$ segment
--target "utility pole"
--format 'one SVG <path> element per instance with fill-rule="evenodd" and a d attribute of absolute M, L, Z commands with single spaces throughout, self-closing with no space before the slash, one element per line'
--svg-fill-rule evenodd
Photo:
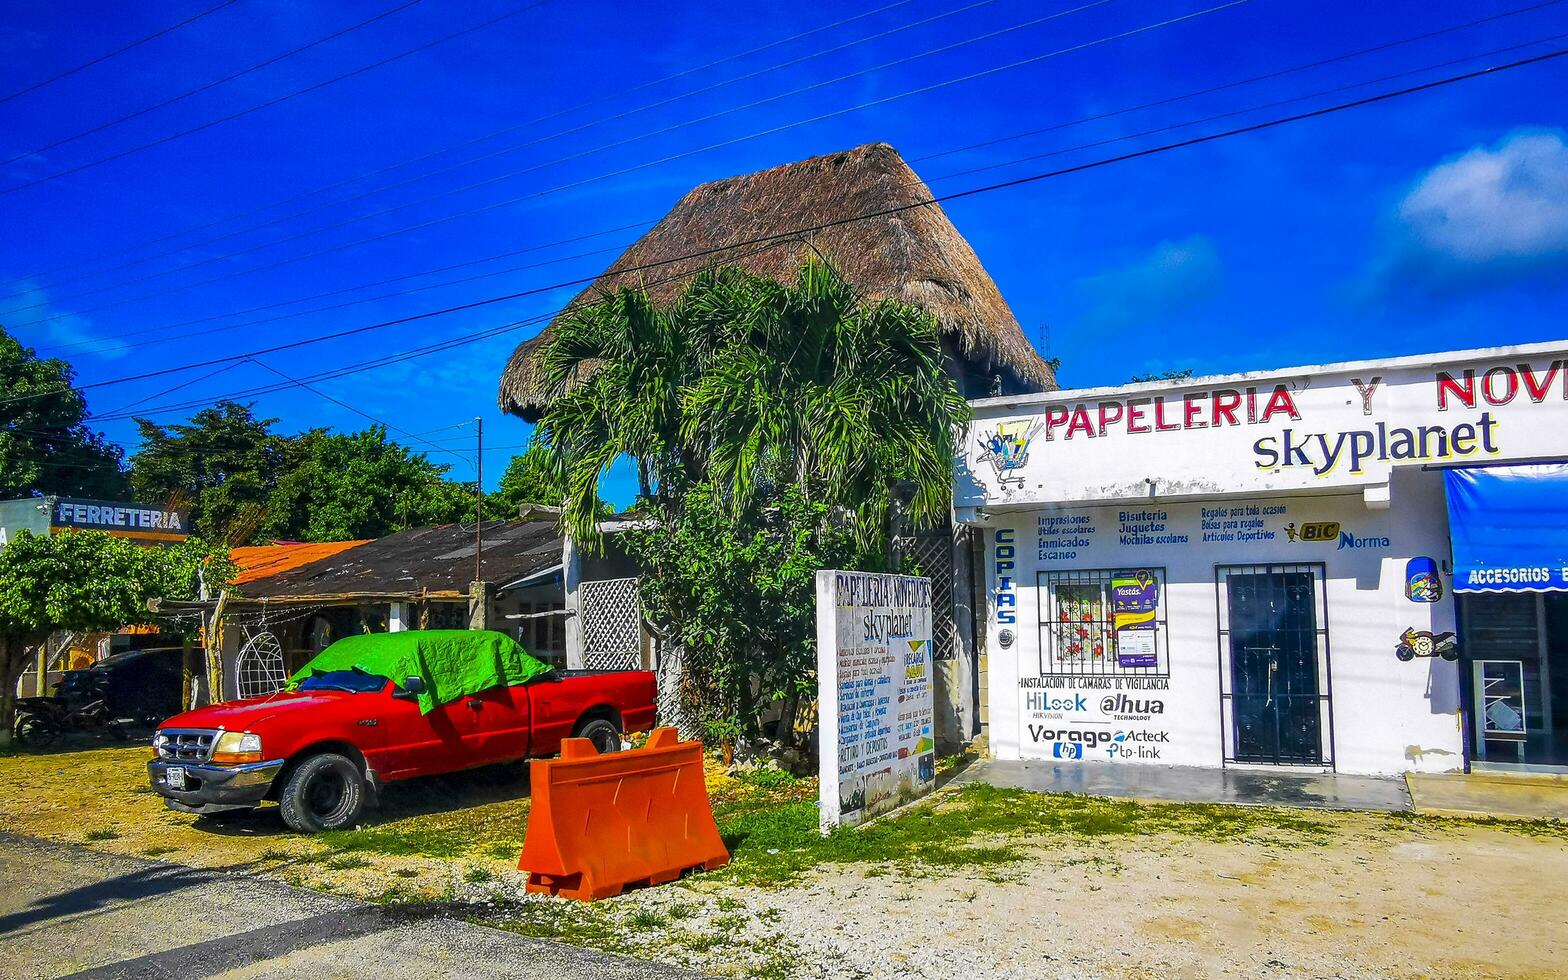
<path fill-rule="evenodd" d="M 475 539 L 476 548 L 474 581 L 477 583 L 483 580 L 482 569 L 482 507 L 483 491 L 482 484 L 483 470 L 482 466 L 483 456 L 482 417 L 476 417 L 476 516 Z"/>

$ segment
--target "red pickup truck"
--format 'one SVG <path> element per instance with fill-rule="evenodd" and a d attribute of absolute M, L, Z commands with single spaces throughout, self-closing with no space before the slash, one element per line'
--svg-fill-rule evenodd
<path fill-rule="evenodd" d="M 174 809 L 199 814 L 254 807 L 269 799 L 278 801 L 284 822 L 297 831 L 312 832 L 353 826 L 384 783 L 557 753 L 565 736 L 588 737 L 602 753 L 619 750 L 623 732 L 651 729 L 655 716 L 655 682 L 652 672 L 549 671 L 519 686 L 494 686 L 421 711 L 420 695 L 427 693 L 425 681 L 417 675 L 395 680 L 356 669 L 315 672 L 278 694 L 209 706 L 170 717 L 155 733 L 149 771 L 152 788 Z"/>

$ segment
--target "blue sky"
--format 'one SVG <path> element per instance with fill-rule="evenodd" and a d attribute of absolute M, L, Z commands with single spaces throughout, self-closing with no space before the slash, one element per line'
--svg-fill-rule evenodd
<path fill-rule="evenodd" d="M 1531 3 L 1059 0 L 889 0 L 811 5 L 423 0 L 310 50 L 78 139 L 67 139 L 408 3 L 380 0 L 319 4 L 240 0 L 186 27 L 0 106 L 0 322 L 46 353 L 67 357 L 90 384 L 592 276 L 694 184 L 881 139 L 896 146 L 938 195 L 1108 156 L 1568 46 L 1568 3 Z M 1568 284 L 1568 58 L 1333 116 L 956 201 L 947 209 L 1066 386 L 1118 383 L 1139 372 L 1191 368 L 1203 373 L 1559 338 Z M 538 330 L 532 324 L 466 346 L 321 383 L 338 400 L 437 443 L 455 478 L 473 478 L 472 428 L 447 428 L 484 416 L 490 485 L 529 427 L 495 409 L 496 379 L 512 347 Z M 216 0 L 154 0 L 141 4 L 8 4 L 0 12 L 0 98 L 211 6 Z M 269 367 L 297 378 L 540 316 L 572 299 L 571 286 L 268 356 Z M 244 363 L 90 390 L 91 410 L 153 409 L 279 382 L 264 366 Z M 253 398 L 284 429 L 364 426 L 362 415 L 294 387 Z M 1290 69 L 1533 5 L 1537 9 L 1309 69 Z M 417 52 L 186 136 L 175 135 L 422 46 Z M 111 419 L 101 429 L 134 449 L 134 426 Z M 1275 77 L 1174 102 L 1173 98 L 1274 72 Z M 619 473 L 606 489 L 624 503 L 631 483 Z M 435 39 L 500 17 L 497 23 L 433 45 Z"/>

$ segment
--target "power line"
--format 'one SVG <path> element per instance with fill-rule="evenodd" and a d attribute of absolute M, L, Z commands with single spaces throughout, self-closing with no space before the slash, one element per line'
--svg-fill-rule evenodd
<path fill-rule="evenodd" d="M 473 465 L 469 459 L 452 450 L 443 447 L 353 406 L 299 379 L 293 377 L 259 360 L 250 359 L 251 362 L 292 384 L 310 392 L 326 400 L 388 429 L 402 434 L 426 445 L 437 451 L 451 455 L 463 462 Z"/>
<path fill-rule="evenodd" d="M 996 2 L 992 0 L 979 0 L 915 21 L 715 83 L 608 115 L 520 143 L 512 144 L 345 197 L 321 203 L 241 227 L 199 243 L 204 247 L 288 222 L 330 208 L 337 208 L 493 159 L 713 91 L 802 64 L 807 61 L 925 25 Z M 301 233 L 152 272 L 78 293 L 78 297 L 96 294 L 246 254 L 354 224 L 435 199 L 428 198 L 314 227 Z M 520 131 L 565 114 L 572 110 L 560 110 L 460 143 L 459 147 Z M 93 274 L 100 275 L 178 253 L 197 246 L 189 242 L 151 255 L 141 255 Z M 450 189 L 435 197 L 462 193 L 482 184 Z M 415 162 L 450 151 L 441 150 L 415 158 Z M 1040 22 L 1036 20 L 1007 30 L 1021 29 Z M 396 169 L 407 164 L 399 163 L 382 169 Z M 548 162 L 532 169 L 554 165 Z M 58 288 L 62 283 L 57 282 L 49 288 Z M 21 307 L 7 313 L 33 307 Z"/>
<path fill-rule="evenodd" d="M 141 108 L 0 162 L 0 166 L 6 166 L 60 147 L 174 104 L 278 63 L 296 55 L 366 27 L 422 2 L 422 0 L 406 0 L 399 4 L 358 23 L 326 35 L 240 70 L 161 101 Z"/>
<path fill-rule="evenodd" d="M 909 163 L 918 163 L 1040 135 L 1068 127 L 1188 100 L 1341 62 L 1411 44 L 1562 4 L 1566 0 L 1544 0 L 1526 6 L 1382 43 L 1322 59 L 1248 77 L 1176 96 L 1159 99 L 1058 124 L 948 149 L 912 158 Z M 1471 57 L 1482 57 L 1516 49 L 1524 44 L 1487 52 Z M 1552 36 L 1527 43 L 1542 43 L 1557 36 Z M 1457 62 L 1426 66 L 1425 70 Z"/>
<path fill-rule="evenodd" d="M 4 283 L 9 286 L 76 268 L 100 259 L 142 249 L 199 231 L 281 207 L 416 163 L 509 133 L 518 127 L 509 127 L 377 168 L 258 207 L 231 214 L 130 246 L 101 253 L 78 262 L 21 276 Z M 732 61 L 906 5 L 914 0 L 895 0 L 886 5 L 697 66 L 637 84 L 621 92 L 596 98 L 520 125 L 526 126 L 618 98 Z M 137 263 L 133 261 L 100 271 L 112 271 Z"/>
<path fill-rule="evenodd" d="M 234 4 L 239 0 L 224 0 L 219 3 L 176 23 L 134 40 L 85 62 L 0 97 L 0 104 L 4 104 L 116 57 L 144 44 L 179 30 Z"/>
<path fill-rule="evenodd" d="M 939 195 L 862 214 L 842 217 L 787 231 L 695 251 L 618 270 L 619 276 L 715 256 L 756 245 L 759 251 L 837 227 L 1025 185 L 1253 133 L 1371 105 L 1568 56 L 1568 47 L 1545 53 L 1281 117 L 998 182 Z M 596 276 L 526 290 L 305 339 L 256 351 L 155 370 L 137 375 L 0 399 L 0 405 L 71 390 L 81 391 L 136 381 L 258 356 L 358 334 L 597 280 Z M 434 346 L 427 353 L 491 336 L 517 327 L 518 323 L 479 332 Z"/>
<path fill-rule="evenodd" d="M 276 262 L 113 301 L 20 324 L 27 326 L 131 303 L 263 271 L 422 230 L 462 218 L 475 216 L 752 140 L 1002 72 L 1153 31 L 1248 3 L 1252 0 L 1229 0 L 1211 7 L 946 80 L 721 141 L 477 207 L 443 215 L 356 240 L 281 259 Z M 976 40 L 972 39 L 797 89 L 666 128 L 606 144 L 368 215 L 374 217 L 512 178 L 545 167 L 561 164 L 659 135 L 688 124 L 705 121 L 909 61 Z M 332 224 L 267 244 L 276 245 L 340 226 Z M 1093 0 L 1089 3 L 1051 16 L 1057 17 L 1113 1 Z M 117 288 L 159 276 L 154 274 L 103 288 Z M 1 312 L 5 316 L 44 305 L 37 303 Z"/>
<path fill-rule="evenodd" d="M 355 306 L 514 273 L 622 250 L 625 245 L 617 245 L 464 277 L 442 281 L 324 306 L 177 334 L 164 334 L 156 339 L 128 344 L 102 338 L 76 342 L 73 346 L 101 344 L 87 352 L 111 349 L 121 351 L 159 345 L 179 340 L 222 333 Z M 351 292 L 370 287 L 362 284 L 331 291 L 317 296 Z M 217 314 L 189 321 L 184 324 L 205 322 L 233 315 L 244 315 L 240 314 Z M 294 300 L 255 308 L 259 310 L 292 305 L 302 300 Z M 119 336 L 131 336 L 159 333 L 166 329 L 162 327 Z M 421 272 L 393 279 L 415 278 L 431 273 Z M 476 262 L 489 262 L 490 257 Z"/>
<path fill-rule="evenodd" d="M 345 80 L 358 76 L 455 39 L 481 30 L 544 5 L 551 0 L 535 0 L 525 5 L 498 16 L 344 73 L 172 134 L 24 182 L 0 189 L 0 197 L 66 176 L 72 175 L 185 137 L 316 91 Z"/>
<path fill-rule="evenodd" d="M 1341 54 L 1183 94 L 1057 123 L 1051 126 L 1027 131 L 938 152 L 914 158 L 914 162 L 935 159 L 961 152 L 986 147 L 1142 110 L 1198 97 L 1256 82 L 1316 68 L 1357 57 L 1428 39 L 1448 33 L 1469 28 L 1505 17 L 1560 4 L 1565 0 L 1546 0 L 1533 5 L 1415 35 Z M 567 257 L 482 275 L 463 278 L 350 302 L 232 325 L 179 335 L 168 336 L 145 344 L 125 345 L 97 338 L 77 342 L 73 344 L 40 348 L 46 350 L 55 350 L 101 344 L 93 349 L 146 346 L 191 336 L 199 336 L 321 312 L 325 312 L 379 299 L 392 298 L 446 285 L 453 285 L 514 271 L 519 271 L 587 256 L 611 249 L 603 249 Z M 580 240 L 602 234 L 613 233 L 651 224 L 651 219 L 599 233 L 500 254 L 418 273 L 413 273 L 359 286 L 351 286 L 281 303 L 222 314 L 217 314 L 171 325 L 177 327 L 265 310 L 327 296 L 435 273 L 469 265 L 478 264 L 528 251 L 532 251 Z M 1135 137 L 1182 128 L 1208 121 L 1272 107 L 1283 103 L 1273 102 L 1226 114 L 1147 130 L 1127 136 L 1081 144 L 1043 154 L 1038 154 L 979 169 L 994 169 L 1048 156 L 1054 156 L 1073 151 L 1093 148 Z M 1526 46 L 1560 40 L 1561 34 L 1535 40 L 1433 65 L 1428 65 L 1416 70 L 1337 87 L 1284 101 L 1288 102 L 1330 94 L 1361 85 L 1373 84 L 1408 75 L 1509 52 Z M 127 337 L 163 331 L 171 327 L 159 327 L 118 336 Z M 938 181 L 963 175 L 975 171 L 960 171 L 932 179 Z M 44 318 L 15 325 L 21 327 L 37 325 L 53 318 Z M 292 259 L 278 264 L 288 264 Z"/>

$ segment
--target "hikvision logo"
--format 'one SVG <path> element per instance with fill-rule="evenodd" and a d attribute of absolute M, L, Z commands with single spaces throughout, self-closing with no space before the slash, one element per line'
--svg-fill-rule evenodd
<path fill-rule="evenodd" d="M 998 624 L 1017 624 L 1016 603 L 1017 599 L 1013 573 L 1016 568 L 1016 548 L 1013 528 L 998 528 L 994 534 L 995 549 L 994 568 L 997 579 L 996 594 L 997 620 Z"/>

